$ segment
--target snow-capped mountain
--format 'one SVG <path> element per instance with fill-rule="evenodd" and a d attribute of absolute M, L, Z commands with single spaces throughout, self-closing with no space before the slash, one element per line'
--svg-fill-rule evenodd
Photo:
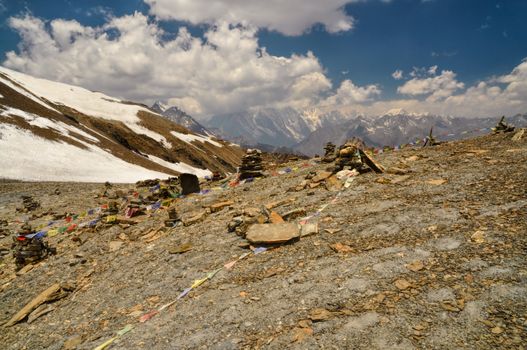
<path fill-rule="evenodd" d="M 0 178 L 43 181 L 116 182 L 132 182 L 148 178 L 164 178 L 184 172 L 190 172 L 202 177 L 208 175 L 213 171 L 230 172 L 239 163 L 243 150 L 228 143 L 209 136 L 195 134 L 155 113 L 143 105 L 124 101 L 79 87 L 37 78 L 0 67 Z"/>
<path fill-rule="evenodd" d="M 266 144 L 279 147 L 283 146 L 288 147 L 300 142 L 314 131 L 322 127 L 345 121 L 349 118 L 337 111 L 326 113 L 322 113 L 316 109 L 311 109 L 303 111 L 299 111 L 292 108 L 284 108 L 282 109 L 270 108 L 254 110 L 226 115 L 218 115 L 211 118 L 206 125 L 211 131 L 225 139 L 234 140 L 239 143 L 246 144 Z"/>
<path fill-rule="evenodd" d="M 213 134 L 197 121 L 185 112 L 176 106 L 169 106 L 157 100 L 151 107 L 153 111 L 182 126 L 195 133 L 209 136 L 213 136 Z"/>
<path fill-rule="evenodd" d="M 472 119 L 410 112 L 400 109 L 392 109 L 378 116 L 351 115 L 339 110 L 322 111 L 315 108 L 299 111 L 292 108 L 277 109 L 270 108 L 225 115 L 214 116 L 206 123 L 207 127 L 221 137 L 243 145 L 252 145 L 265 144 L 271 147 L 287 147 L 298 153 L 309 155 L 320 154 L 326 142 L 331 141 L 338 145 L 350 138 L 355 137 L 361 138 L 367 145 L 379 147 L 389 145 L 398 145 L 415 141 L 428 135 L 430 128 L 434 127 L 434 135 L 440 139 L 446 140 L 463 137 L 467 134 L 473 136 L 478 134 L 477 129 L 489 128 L 495 125 L 499 118 Z M 513 125 L 522 126 L 527 125 L 527 120 L 522 114 L 509 119 Z"/>
<path fill-rule="evenodd" d="M 260 109 L 256 111 L 235 113 L 234 114 L 214 116 L 205 124 L 209 129 L 221 137 L 229 139 L 243 139 L 245 144 L 268 144 L 276 146 L 289 146 L 299 142 L 314 129 L 314 128 L 307 123 L 299 112 L 291 108 L 279 109 L 268 109 Z"/>
<path fill-rule="evenodd" d="M 467 136 L 474 136 L 489 132 L 489 128 L 495 126 L 499 118 L 483 118 L 475 119 L 425 114 L 409 113 L 403 110 L 392 110 L 379 116 L 373 117 L 358 116 L 337 124 L 329 124 L 316 130 L 292 148 L 297 151 L 307 155 L 321 154 L 326 143 L 330 141 L 338 145 L 353 137 L 357 137 L 363 140 L 367 145 L 376 147 L 400 145 L 422 139 L 427 136 L 431 128 L 433 128 L 433 135 L 440 140 L 448 140 L 457 139 Z M 527 113 L 508 118 L 507 122 L 518 127 L 527 125 Z"/>

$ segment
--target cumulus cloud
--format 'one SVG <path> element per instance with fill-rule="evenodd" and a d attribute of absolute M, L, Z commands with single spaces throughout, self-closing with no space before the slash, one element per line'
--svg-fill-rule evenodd
<path fill-rule="evenodd" d="M 54 20 L 47 25 L 41 19 L 30 16 L 10 19 L 9 25 L 19 33 L 22 39 L 17 52 L 8 52 L 4 65 L 33 75 L 78 85 L 132 100 L 148 102 L 158 99 L 177 104 L 190 113 L 200 116 L 238 111 L 253 107 L 280 106 L 304 107 L 316 103 L 329 94 L 332 86 L 317 58 L 310 52 L 303 55 L 294 54 L 288 57 L 271 55 L 257 43 L 257 28 L 252 26 L 234 26 L 224 22 L 209 27 L 202 38 L 193 36 L 183 26 L 174 38 L 167 40 L 162 39 L 165 33 L 156 23 L 149 22 L 147 17 L 139 13 L 111 19 L 102 27 L 85 27 L 76 21 Z M 352 84 L 349 95 L 359 99 L 368 94 L 368 88 L 364 91 Z"/>
<path fill-rule="evenodd" d="M 414 68 L 413 74 L 414 78 L 406 82 L 396 90 L 400 93 L 413 96 L 420 95 L 429 95 L 427 99 L 430 101 L 434 101 L 446 98 L 452 95 L 457 90 L 465 88 L 463 83 L 456 80 L 456 75 L 453 71 L 443 70 L 440 75 L 436 75 L 437 66 L 433 66 L 425 70 L 429 77 L 420 77 Z"/>
<path fill-rule="evenodd" d="M 192 24 L 213 24 L 220 21 L 236 24 L 240 23 L 253 25 L 259 28 L 265 28 L 288 35 L 299 35 L 308 30 L 315 24 L 322 24 L 328 32 L 335 33 L 352 29 L 354 22 L 353 18 L 345 13 L 344 6 L 349 3 L 357 2 L 361 0 L 290 0 L 286 1 L 278 0 L 217 0 L 212 2 L 208 0 L 144 0 L 150 7 L 150 13 L 160 19 L 167 20 L 178 20 L 188 22 Z"/>
<path fill-rule="evenodd" d="M 441 75 L 433 77 L 414 78 L 399 87 L 400 92 L 408 93 L 413 98 L 394 100 L 376 101 L 369 105 L 356 106 L 357 112 L 373 115 L 377 115 L 395 108 L 402 108 L 410 112 L 429 113 L 443 115 L 453 115 L 463 117 L 479 117 L 505 115 L 511 115 L 527 112 L 527 57 L 508 74 L 491 78 L 477 83 L 465 89 L 455 79 L 455 74 L 449 71 L 442 71 Z M 443 96 L 432 98 L 439 91 L 446 91 Z M 427 94 L 432 94 L 424 99 L 417 98 Z"/>
<path fill-rule="evenodd" d="M 381 92 L 380 88 L 376 85 L 368 85 L 363 87 L 355 85 L 351 80 L 347 79 L 342 82 L 340 86 L 333 95 L 330 96 L 321 104 L 327 106 L 336 106 L 349 105 L 360 104 L 372 101 L 375 97 L 379 96 Z"/>
<path fill-rule="evenodd" d="M 403 77 L 403 71 L 401 70 L 397 70 L 392 73 L 392 77 L 396 80 L 401 80 Z"/>

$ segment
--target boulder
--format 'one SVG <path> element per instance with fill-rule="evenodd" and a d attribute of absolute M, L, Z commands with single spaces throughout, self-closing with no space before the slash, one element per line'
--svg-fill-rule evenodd
<path fill-rule="evenodd" d="M 197 176 L 193 174 L 192 174 L 185 173 L 180 175 L 180 182 L 182 190 L 182 194 L 185 195 L 192 193 L 196 193 L 201 191 L 200 190 L 199 180 Z"/>
<path fill-rule="evenodd" d="M 268 244 L 283 243 L 299 237 L 300 233 L 298 225 L 294 223 L 280 223 L 278 224 L 256 224 L 250 227 L 247 233 L 246 237 L 248 241 L 254 244 Z"/>

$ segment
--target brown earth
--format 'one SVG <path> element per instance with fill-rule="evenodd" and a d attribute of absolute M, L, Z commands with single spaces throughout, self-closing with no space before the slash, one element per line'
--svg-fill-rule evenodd
<path fill-rule="evenodd" d="M 417 150 L 407 149 L 375 157 L 383 165 L 408 172 L 402 175 L 368 173 L 360 176 L 333 202 L 338 192 L 326 190 L 324 186 L 291 192 L 310 171 L 325 169 L 327 163 L 303 167 L 304 161 L 287 164 L 295 171 L 219 191 L 178 199 L 174 205 L 183 218 L 206 212 L 206 206 L 229 200 L 235 202 L 189 226 L 181 226 L 152 233 L 167 217 L 166 210 L 158 210 L 131 227 L 99 225 L 96 229 L 83 229 L 46 239 L 59 252 L 17 277 L 11 257 L 5 257 L 0 275 L 0 322 L 5 322 L 40 293 L 56 283 L 72 283 L 76 290 L 50 305 L 55 309 L 29 324 L 25 321 L 1 330 L 0 344 L 3 349 L 60 349 L 67 348 L 92 349 L 111 338 L 128 323 L 135 327 L 109 346 L 113 349 L 237 349 L 241 348 L 426 349 L 523 349 L 527 341 L 527 140 L 511 141 L 511 135 L 496 135 Z M 246 257 L 229 270 L 225 269 L 143 324 L 139 317 L 173 300 L 194 282 L 248 251 L 244 239 L 227 231 L 227 224 L 239 210 L 288 199 L 296 199 L 272 209 L 280 214 L 300 207 L 313 214 L 322 204 L 331 203 L 318 217 L 319 233 Z M 0 188 L 0 216 L 10 222 L 8 229 L 16 231 L 21 214 L 15 212 L 21 193 L 31 194 L 43 204 L 37 213 L 47 210 L 81 212 L 100 203 L 93 196 L 102 189 L 101 184 L 1 183 Z M 12 238 L 1 239 L 0 246 L 8 247 Z M 48 218 L 31 220 L 35 226 Z M 61 195 L 51 194 L 59 186 Z"/>

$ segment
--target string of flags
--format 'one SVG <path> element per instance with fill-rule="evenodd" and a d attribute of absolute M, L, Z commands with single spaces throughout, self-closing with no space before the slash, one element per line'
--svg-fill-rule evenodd
<path fill-rule="evenodd" d="M 139 323 L 145 323 L 155 316 L 167 309 L 188 295 L 193 290 L 199 287 L 208 281 L 213 279 L 221 270 L 231 270 L 236 263 L 246 258 L 251 254 L 256 255 L 267 251 L 267 248 L 263 247 L 256 247 L 251 252 L 247 252 L 241 255 L 236 259 L 208 273 L 202 278 L 193 281 L 192 285 L 190 287 L 186 288 L 173 300 L 161 306 L 142 315 L 139 319 Z M 133 330 L 138 325 L 127 324 L 121 329 L 115 332 L 115 335 L 93 349 L 94 350 L 103 350 L 107 348 L 119 338 Z"/>
<path fill-rule="evenodd" d="M 246 258 L 251 254 L 256 255 L 267 251 L 267 247 L 256 247 L 251 252 L 247 252 L 239 256 L 239 257 L 208 273 L 202 278 L 194 280 L 190 286 L 186 288 L 173 300 L 161 306 L 142 315 L 139 319 L 139 323 L 144 323 L 176 303 L 188 295 L 192 291 L 212 279 L 222 270 L 230 270 L 240 261 Z M 322 205 L 312 214 L 299 220 L 299 224 L 304 225 L 311 219 L 320 215 L 328 206 L 337 202 L 345 190 L 349 188 L 355 179 L 355 175 L 348 175 L 344 183 L 343 189 L 338 192 L 332 200 Z M 132 330 L 135 326 L 128 324 L 123 328 L 116 332 L 114 336 L 95 348 L 93 350 L 104 350 L 123 335 Z M 295 170 L 291 169 L 287 171 L 284 170 L 284 174 Z"/>

